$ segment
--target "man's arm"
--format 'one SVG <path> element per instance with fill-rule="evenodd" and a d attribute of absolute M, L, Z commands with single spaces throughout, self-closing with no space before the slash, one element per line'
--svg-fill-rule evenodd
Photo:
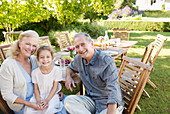
<path fill-rule="evenodd" d="M 71 92 L 72 90 L 72 86 L 70 85 L 73 85 L 73 87 L 76 87 L 74 83 L 74 81 L 72 77 L 71 77 L 74 73 L 74 71 L 69 68 L 67 68 L 66 71 L 66 80 L 65 84 L 66 88 L 70 90 Z"/>
<path fill-rule="evenodd" d="M 106 80 L 106 88 L 107 88 L 109 92 L 108 93 L 108 99 L 107 104 L 108 102 L 107 108 L 108 106 L 107 113 L 108 114 L 114 114 L 116 113 L 117 105 L 118 101 L 120 101 L 122 96 L 120 87 L 119 82 L 117 70 L 115 63 L 112 59 L 113 58 L 108 57 L 106 60 L 106 63 L 108 63 L 108 65 L 105 70 L 104 75 L 105 73 L 104 78 L 105 82 Z"/>
<path fill-rule="evenodd" d="M 108 106 L 107 110 L 107 114 L 116 114 L 117 104 L 108 104 L 107 108 Z"/>

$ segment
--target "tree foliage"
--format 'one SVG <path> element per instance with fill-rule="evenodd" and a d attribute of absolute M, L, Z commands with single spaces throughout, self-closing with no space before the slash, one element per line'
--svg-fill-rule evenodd
<path fill-rule="evenodd" d="M 102 16 L 100 15 L 106 16 L 112 12 L 114 8 L 114 2 L 115 4 L 114 0 L 85 0 L 84 5 L 85 3 L 85 8 L 84 12 L 87 16 L 88 14 L 88 17 L 92 23 L 92 20 L 96 18 L 98 16 Z"/>
<path fill-rule="evenodd" d="M 89 15 L 86 17 L 90 18 L 91 22 L 94 18 L 95 20 L 96 15 L 98 16 L 102 15 L 106 15 L 110 14 L 113 10 L 114 6 L 114 1 L 112 0 L 58 0 L 56 1 L 54 0 L 49 3 L 48 1 L 48 7 L 52 8 L 53 12 L 53 15 L 59 20 L 61 24 L 67 24 L 71 23 L 80 18 L 86 15 Z"/>
<path fill-rule="evenodd" d="M 0 25 L 8 32 L 14 31 L 15 29 L 24 24 L 26 24 L 32 22 L 38 22 L 48 18 L 52 15 L 53 17 L 57 18 L 58 22 L 63 25 L 72 23 L 79 19 L 81 17 L 88 14 L 88 18 L 90 18 L 91 22 L 94 18 L 95 20 L 95 15 L 100 16 L 100 15 L 104 15 L 104 16 L 109 14 L 113 11 L 114 5 L 114 0 L 2 0 L 4 1 L 0 1 L 0 16 L 1 20 L 0 21 Z"/>
<path fill-rule="evenodd" d="M 51 2 L 49 2 L 45 3 L 49 6 L 46 7 L 50 8 L 51 11 L 52 9 L 52 13 L 54 17 L 56 17 L 59 22 L 65 26 L 65 24 L 69 24 L 77 20 L 78 18 L 79 20 L 80 14 L 81 16 L 83 9 L 83 5 L 84 7 L 83 3 L 78 0 L 55 0 Z"/>
<path fill-rule="evenodd" d="M 17 28 L 22 25 L 27 23 L 34 22 L 39 22 L 44 19 L 48 19 L 50 17 L 50 13 L 48 9 L 47 11 L 46 8 L 44 6 L 43 0 L 29 0 L 25 1 L 21 0 L 2 0 L 4 1 L 0 1 L 0 23 L 3 28 L 8 32 L 13 32 L 15 28 Z"/>

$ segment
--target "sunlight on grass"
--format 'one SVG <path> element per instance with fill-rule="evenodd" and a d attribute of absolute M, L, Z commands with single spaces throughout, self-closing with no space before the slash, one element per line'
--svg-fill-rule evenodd
<path fill-rule="evenodd" d="M 170 68 L 170 66 L 168 65 L 162 65 L 162 67 L 166 68 Z"/>
<path fill-rule="evenodd" d="M 170 49 L 162 49 L 159 54 L 159 56 L 170 56 Z"/>

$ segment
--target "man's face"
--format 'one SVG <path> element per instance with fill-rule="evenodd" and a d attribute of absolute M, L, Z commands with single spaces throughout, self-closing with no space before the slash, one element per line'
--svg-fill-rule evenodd
<path fill-rule="evenodd" d="M 83 58 L 87 60 L 87 62 L 91 62 L 89 61 L 93 58 L 94 52 L 93 42 L 92 41 L 90 42 L 87 41 L 84 35 L 79 35 L 81 36 L 76 37 L 74 41 L 74 43 L 77 53 Z"/>

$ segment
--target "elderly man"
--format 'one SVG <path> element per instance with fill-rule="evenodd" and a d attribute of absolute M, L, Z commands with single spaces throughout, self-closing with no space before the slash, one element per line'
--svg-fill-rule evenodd
<path fill-rule="evenodd" d="M 64 105 L 68 112 L 72 114 L 107 114 L 115 114 L 122 113 L 124 103 L 123 103 L 121 90 L 118 79 L 117 69 L 113 58 L 105 53 L 101 51 L 94 48 L 93 43 L 93 42 L 88 34 L 83 33 L 79 33 L 74 36 L 73 40 L 76 50 L 78 54 L 75 56 L 74 60 L 68 67 L 66 71 L 67 76 L 66 77 L 66 82 L 65 84 L 66 88 L 71 90 L 72 92 L 72 86 L 75 87 L 74 81 L 71 77 L 73 73 L 78 72 L 80 76 L 80 78 L 84 85 L 85 86 L 86 94 L 85 96 L 79 95 L 71 95 L 66 98 L 64 102 Z"/>

